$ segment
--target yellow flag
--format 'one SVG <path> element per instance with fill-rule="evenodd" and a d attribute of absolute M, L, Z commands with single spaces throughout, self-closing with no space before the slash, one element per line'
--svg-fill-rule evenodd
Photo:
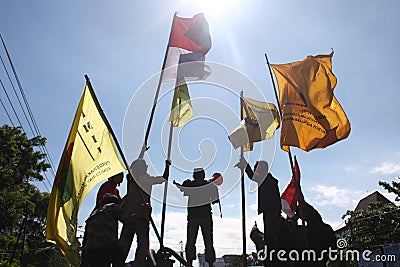
<path fill-rule="evenodd" d="M 333 93 L 337 80 L 332 71 L 332 62 L 333 52 L 329 55 L 309 56 L 303 61 L 277 65 L 271 64 L 277 80 L 280 93 L 280 104 L 282 112 L 281 146 L 283 150 L 288 151 L 289 146 L 294 146 L 306 151 L 309 151 L 315 148 L 324 148 L 340 140 L 347 138 L 350 132 L 350 123 L 344 111 L 335 97 Z"/>
<path fill-rule="evenodd" d="M 177 80 L 174 93 L 169 121 L 175 127 L 182 127 L 193 115 L 193 110 L 190 99 L 188 88 L 184 78 L 180 78 L 182 79 Z"/>
<path fill-rule="evenodd" d="M 124 166 L 118 157 L 112 137 L 95 103 L 94 96 L 89 88 L 90 84 L 86 84 L 85 88 L 76 113 L 63 154 L 58 167 L 49 202 L 47 215 L 46 236 L 46 241 L 56 244 L 61 250 L 72 265 L 79 266 L 79 248 L 80 244 L 77 238 L 77 223 L 78 211 L 88 192 L 98 183 L 108 178 L 125 170 Z"/>
<path fill-rule="evenodd" d="M 243 145 L 244 151 L 251 151 L 253 148 L 253 143 L 272 138 L 276 130 L 280 125 L 279 114 L 275 105 L 269 103 L 257 101 L 249 98 L 243 98 L 242 105 L 243 119 L 239 125 L 229 136 L 230 140 L 235 149 Z"/>

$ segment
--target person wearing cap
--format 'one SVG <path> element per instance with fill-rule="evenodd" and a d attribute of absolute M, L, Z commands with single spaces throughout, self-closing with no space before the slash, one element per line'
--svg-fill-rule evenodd
<path fill-rule="evenodd" d="M 162 183 L 168 180 L 170 163 L 167 159 L 165 162 L 165 168 L 162 176 L 152 176 L 147 173 L 148 165 L 144 159 L 139 158 L 132 162 L 130 168 L 130 174 L 127 175 L 128 185 L 127 192 L 124 203 L 122 205 L 123 210 L 127 213 L 130 214 L 138 212 L 143 203 L 150 203 L 151 194 L 153 185 Z M 145 266 L 146 257 L 148 256 L 149 248 L 149 218 L 141 219 L 132 227 L 129 225 L 124 225 L 120 237 L 119 243 L 122 247 L 124 261 L 127 258 L 135 233 L 137 237 L 137 246 L 135 256 L 134 266 Z"/>
<path fill-rule="evenodd" d="M 196 249 L 195 245 L 199 228 L 201 228 L 205 247 L 205 259 L 209 266 L 213 266 L 216 258 L 213 243 L 213 229 L 212 210 L 211 203 L 214 204 L 219 202 L 218 190 L 215 184 L 205 180 L 205 173 L 203 168 L 195 168 L 193 174 L 194 180 L 185 180 L 181 185 L 175 181 L 173 182 L 188 199 L 187 209 L 188 213 L 187 220 L 187 241 L 185 249 L 187 262 L 191 265 L 196 258 Z"/>
<path fill-rule="evenodd" d="M 118 197 L 107 192 L 102 198 L 100 207 L 94 210 L 86 221 L 86 241 L 83 248 L 86 254 L 87 266 L 92 267 L 102 267 L 113 265 L 113 266 L 120 267 L 124 266 L 124 261 L 121 248 L 118 243 L 118 221 L 122 222 L 125 225 L 134 225 L 142 218 L 147 218 L 151 210 L 151 206 L 143 204 L 137 213 L 129 215 L 122 210 L 118 203 Z"/>
<path fill-rule="evenodd" d="M 118 198 L 118 204 L 122 204 L 123 200 L 120 195 L 119 191 L 117 187 L 121 184 L 123 180 L 124 174 L 121 172 L 109 178 L 106 182 L 101 185 L 98 191 L 96 199 L 96 208 L 97 208 L 101 206 L 101 201 L 103 196 L 107 193 L 114 195 Z"/>
<path fill-rule="evenodd" d="M 269 251 L 278 249 L 278 235 L 280 228 L 281 201 L 279 192 L 278 181 L 272 174 L 268 172 L 268 162 L 261 160 L 256 162 L 254 166 L 254 171 L 243 157 L 241 157 L 239 162 L 234 166 L 246 172 L 246 173 L 250 179 L 258 184 L 258 214 L 263 214 L 264 230 L 264 242 Z"/>

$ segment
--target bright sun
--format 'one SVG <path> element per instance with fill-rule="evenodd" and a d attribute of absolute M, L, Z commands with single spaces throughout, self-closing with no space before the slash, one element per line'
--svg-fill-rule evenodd
<path fill-rule="evenodd" d="M 184 0 L 185 3 L 190 5 L 196 8 L 199 12 L 203 12 L 207 15 L 220 15 L 228 13 L 228 14 L 232 12 L 235 7 L 237 8 L 238 0 Z"/>

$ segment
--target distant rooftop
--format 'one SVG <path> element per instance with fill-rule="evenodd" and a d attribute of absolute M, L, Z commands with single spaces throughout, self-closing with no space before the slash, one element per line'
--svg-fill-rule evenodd
<path fill-rule="evenodd" d="M 354 210 L 355 211 L 367 210 L 368 209 L 368 205 L 375 202 L 388 203 L 393 203 L 380 193 L 377 190 L 369 195 L 360 200 Z M 335 231 L 336 234 L 340 236 L 340 238 L 344 238 L 345 234 L 348 229 L 348 224 L 347 224 L 342 227 L 336 230 Z"/>
<path fill-rule="evenodd" d="M 367 209 L 369 204 L 372 203 L 376 202 L 387 203 L 392 203 L 391 201 L 387 199 L 387 198 L 377 191 L 374 192 L 360 200 L 357 205 L 354 211 L 366 210 Z"/>

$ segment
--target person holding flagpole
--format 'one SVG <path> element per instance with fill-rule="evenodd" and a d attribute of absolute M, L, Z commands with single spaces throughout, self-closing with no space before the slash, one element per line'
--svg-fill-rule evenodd
<path fill-rule="evenodd" d="M 264 245 L 267 246 L 268 251 L 274 250 L 278 250 L 278 235 L 280 228 L 281 200 L 278 185 L 278 181 L 272 174 L 268 172 L 268 162 L 261 160 L 256 162 L 253 170 L 247 162 L 244 157 L 241 157 L 239 162 L 234 166 L 245 171 L 250 179 L 258 184 L 258 214 L 263 214 L 264 230 Z M 271 260 L 273 262 L 276 260 L 267 258 L 267 262 Z"/>
<path fill-rule="evenodd" d="M 217 186 L 212 182 L 205 180 L 205 172 L 203 168 L 195 168 L 193 174 L 194 180 L 186 180 L 181 184 L 174 180 L 173 182 L 185 196 L 189 196 L 188 201 L 187 232 L 187 240 L 185 249 L 187 262 L 191 265 L 196 258 L 196 241 L 199 228 L 201 228 L 205 247 L 205 259 L 209 266 L 213 266 L 216 259 L 215 251 L 213 241 L 213 229 L 212 210 L 211 203 L 215 204 L 219 202 L 219 196 Z"/>
<path fill-rule="evenodd" d="M 124 211 L 129 214 L 137 213 L 140 209 L 143 203 L 145 202 L 150 204 L 151 193 L 153 185 L 162 183 L 168 180 L 169 174 L 170 161 L 166 160 L 164 172 L 162 176 L 152 176 L 147 173 L 148 166 L 145 160 L 140 157 L 132 162 L 130 168 L 130 172 L 127 176 L 128 182 L 128 192 L 122 205 Z M 124 225 L 120 237 L 119 243 L 122 247 L 124 259 L 126 259 L 129 253 L 130 248 L 135 234 L 137 235 L 137 245 L 135 256 L 134 266 L 138 266 L 140 267 L 145 266 L 146 257 L 148 256 L 149 248 L 149 218 L 142 217 L 135 225 Z"/>

